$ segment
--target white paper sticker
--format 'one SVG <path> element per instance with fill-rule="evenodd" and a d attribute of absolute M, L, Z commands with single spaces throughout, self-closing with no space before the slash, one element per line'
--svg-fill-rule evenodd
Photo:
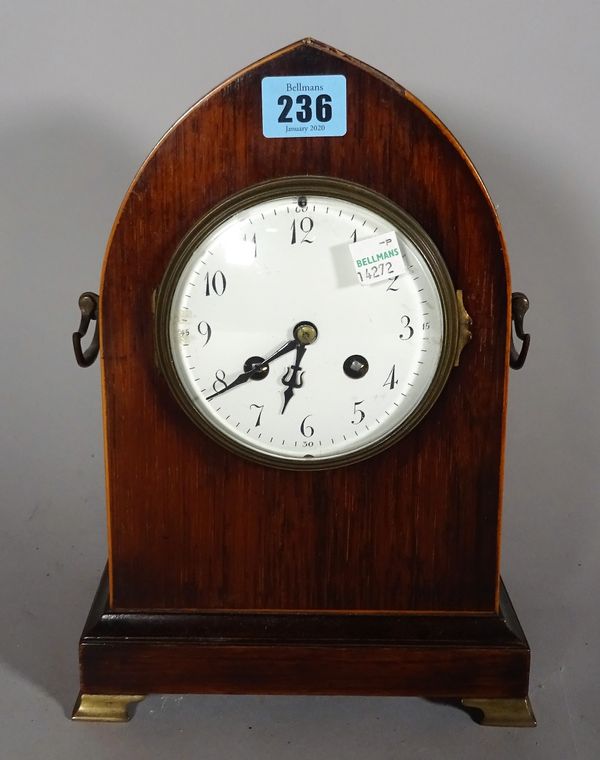
<path fill-rule="evenodd" d="M 358 280 L 363 285 L 370 285 L 403 274 L 406 270 L 395 231 L 389 231 L 358 242 L 349 244 L 349 248 Z"/>

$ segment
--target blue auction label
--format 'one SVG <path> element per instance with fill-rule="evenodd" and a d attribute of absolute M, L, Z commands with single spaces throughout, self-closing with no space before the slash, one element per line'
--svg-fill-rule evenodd
<path fill-rule="evenodd" d="M 268 138 L 323 137 L 342 136 L 346 134 L 347 120 L 346 77 L 341 75 L 267 77 L 262 79 L 262 109 L 263 135 Z"/>

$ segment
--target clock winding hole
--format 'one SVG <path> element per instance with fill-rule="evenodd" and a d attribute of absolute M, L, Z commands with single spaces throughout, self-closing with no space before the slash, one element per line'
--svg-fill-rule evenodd
<path fill-rule="evenodd" d="M 352 379 L 358 379 L 364 376 L 368 372 L 369 364 L 366 358 L 361 355 L 351 355 L 343 362 L 343 370 L 346 375 Z"/>

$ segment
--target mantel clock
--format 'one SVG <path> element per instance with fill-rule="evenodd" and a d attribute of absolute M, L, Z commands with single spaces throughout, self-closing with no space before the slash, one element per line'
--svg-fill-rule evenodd
<path fill-rule="evenodd" d="M 510 291 L 508 263 L 498 218 L 482 181 L 457 140 L 419 100 L 383 74 L 321 43 L 307 38 L 246 68 L 199 101 L 163 138 L 140 169 L 121 206 L 107 247 L 99 298 L 89 291 L 80 297 L 81 325 L 73 339 L 78 362 L 86 366 L 101 354 L 109 540 L 109 562 L 80 641 L 81 691 L 73 716 L 78 719 L 125 720 L 129 706 L 150 693 L 216 693 L 412 695 L 461 700 L 490 725 L 533 725 L 528 696 L 530 650 L 499 576 L 499 541 L 508 369 L 523 363 L 530 339 L 522 330 L 528 299 Z M 97 333 L 85 351 L 80 341 L 94 319 Z M 523 345 L 514 348 L 513 328 Z"/>

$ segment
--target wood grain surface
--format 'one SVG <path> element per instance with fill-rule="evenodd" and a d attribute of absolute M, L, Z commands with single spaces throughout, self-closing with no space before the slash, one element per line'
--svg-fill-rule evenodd
<path fill-rule="evenodd" d="M 137 175 L 121 207 L 108 246 L 101 287 L 101 334 L 110 548 L 110 607 L 115 610 L 226 610 L 343 612 L 456 611 L 492 612 L 498 609 L 498 564 L 508 344 L 509 273 L 496 213 L 476 172 L 453 137 L 412 95 L 378 72 L 319 43 L 306 39 L 248 68 L 203 98 L 167 133 Z M 436 405 L 414 432 L 378 457 L 340 470 L 316 472 L 280 471 L 246 461 L 216 445 L 189 421 L 171 395 L 155 364 L 152 297 L 180 240 L 205 211 L 240 189 L 273 178 L 297 174 L 325 175 L 355 181 L 391 198 L 423 226 L 437 245 L 474 321 L 473 338 Z M 262 136 L 260 85 L 266 75 L 344 74 L 348 83 L 348 132 L 343 138 L 266 139 Z"/>
<path fill-rule="evenodd" d="M 107 607 L 108 585 L 104 577 L 80 642 L 81 691 L 88 694 L 200 693 L 413 695 L 444 698 L 523 698 L 527 696 L 530 657 L 529 648 L 503 586 L 498 615 L 413 615 L 403 616 L 277 613 L 273 614 L 223 613 L 114 613 Z"/>

